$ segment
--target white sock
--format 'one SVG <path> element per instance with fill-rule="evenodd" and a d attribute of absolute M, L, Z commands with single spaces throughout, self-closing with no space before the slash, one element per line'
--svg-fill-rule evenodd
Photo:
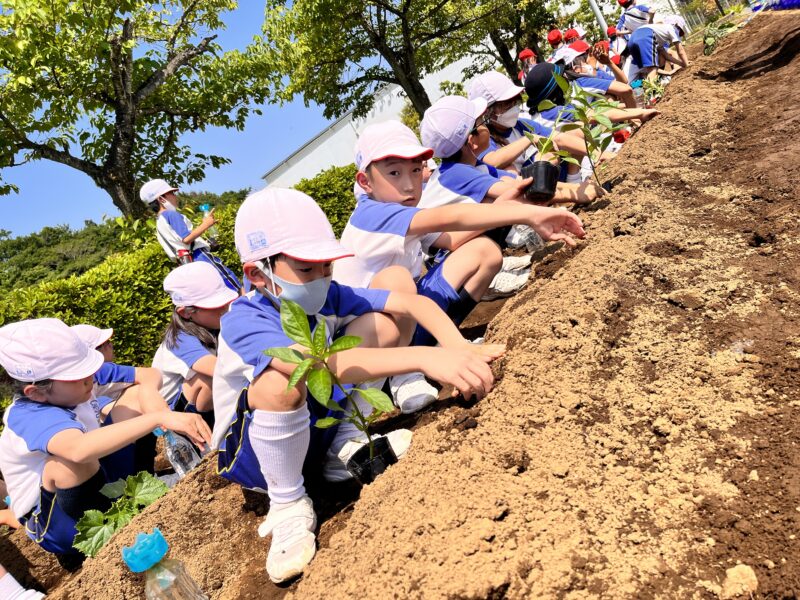
<path fill-rule="evenodd" d="M 300 408 L 289 412 L 273 412 L 261 410 L 253 410 L 253 420 L 249 428 L 249 439 L 268 487 L 268 494 L 272 503 L 282 504 L 296 501 L 305 494 L 304 481 L 302 474 L 302 468 L 309 447 L 310 435 L 310 418 L 308 407 L 304 404 Z"/>
<path fill-rule="evenodd" d="M 0 597 L 4 600 L 37 600 L 45 596 L 41 593 L 36 591 L 24 589 L 9 572 L 0 578 Z"/>
<path fill-rule="evenodd" d="M 339 424 L 336 435 L 328 451 L 336 456 L 346 442 L 352 439 L 356 439 L 365 438 L 364 434 L 360 431 L 350 422 L 344 421 Z M 355 403 L 364 416 L 370 415 L 375 409 L 359 394 L 354 392 Z M 370 387 L 380 389 L 384 386 L 385 378 L 376 381 L 359 384 L 357 387 L 364 389 Z M 351 411 L 349 400 L 346 406 L 346 411 Z"/>
<path fill-rule="evenodd" d="M 566 178 L 566 183 L 580 183 L 583 181 L 581 172 L 580 170 L 574 173 L 567 173 Z"/>

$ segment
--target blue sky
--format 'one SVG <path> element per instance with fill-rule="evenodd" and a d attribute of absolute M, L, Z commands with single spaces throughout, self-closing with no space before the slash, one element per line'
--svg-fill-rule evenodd
<path fill-rule="evenodd" d="M 219 192 L 250 187 L 262 187 L 261 175 L 328 124 L 319 107 L 306 108 L 299 100 L 283 107 L 267 105 L 261 116 L 251 116 L 243 132 L 216 128 L 185 136 L 184 141 L 196 151 L 219 154 L 230 158 L 232 163 L 219 169 L 208 168 L 205 179 L 184 189 Z M 3 215 L 0 228 L 11 230 L 15 236 L 34 232 L 48 225 L 68 224 L 79 229 L 88 218 L 99 222 L 103 215 L 119 215 L 106 193 L 95 186 L 91 179 L 79 171 L 48 161 L 38 162 L 4 171 L 4 178 L 20 187 L 20 193 L 0 197 L 0 209 Z M 224 16 L 228 29 L 219 33 L 219 41 L 223 49 L 244 48 L 259 31 L 263 20 L 264 3 L 244 0 L 238 9 Z"/>

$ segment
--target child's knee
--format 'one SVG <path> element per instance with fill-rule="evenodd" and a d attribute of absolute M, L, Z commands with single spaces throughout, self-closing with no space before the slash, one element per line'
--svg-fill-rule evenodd
<path fill-rule="evenodd" d="M 85 463 L 79 463 L 71 462 L 59 457 L 53 456 L 49 456 L 42 473 L 42 485 L 49 491 L 54 491 L 57 489 L 69 489 L 84 483 L 93 477 L 100 470 L 100 465 L 99 461 L 92 461 Z"/>
<path fill-rule="evenodd" d="M 502 266 L 502 252 L 498 244 L 484 236 L 475 239 L 475 251 L 479 259 L 479 262 L 483 270 L 498 272 Z"/>
<path fill-rule="evenodd" d="M 393 291 L 407 293 L 416 293 L 416 286 L 410 272 L 405 268 L 401 266 L 392 266 L 384 269 L 377 273 L 373 278 L 370 284 L 370 288 L 377 289 L 387 289 Z"/>

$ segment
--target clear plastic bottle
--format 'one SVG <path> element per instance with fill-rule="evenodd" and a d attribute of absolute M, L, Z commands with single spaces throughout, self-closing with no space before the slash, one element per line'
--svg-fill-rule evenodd
<path fill-rule="evenodd" d="M 201 459 L 195 450 L 191 442 L 182 436 L 171 431 L 159 428 L 154 431 L 155 436 L 164 437 L 165 447 L 165 453 L 168 460 L 179 477 L 183 478 L 200 463 Z"/>
<path fill-rule="evenodd" d="M 218 235 L 218 230 L 216 226 L 217 225 L 213 225 L 206 230 L 205 235 L 212 243 L 217 241 Z M 199 207 L 203 214 L 206 218 L 211 212 L 212 208 L 210 204 L 206 203 Z"/>
<path fill-rule="evenodd" d="M 636 103 L 639 108 L 643 108 L 645 101 L 644 95 L 644 91 L 641 78 L 631 82 L 631 86 Z"/>
<path fill-rule="evenodd" d="M 150 600 L 209 600 L 196 583 L 187 572 L 182 562 L 176 559 L 166 558 L 169 546 L 159 529 L 155 528 L 152 534 L 139 533 L 133 545 L 129 547 L 122 547 L 122 557 L 127 566 L 135 573 L 145 572 L 145 599 Z"/>

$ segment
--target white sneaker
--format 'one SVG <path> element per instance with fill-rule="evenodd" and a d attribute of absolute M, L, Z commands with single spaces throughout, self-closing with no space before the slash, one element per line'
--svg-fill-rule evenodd
<path fill-rule="evenodd" d="M 427 406 L 433 402 L 438 398 L 438 390 L 426 380 L 422 373 L 418 372 L 393 376 L 390 380 L 390 389 L 395 403 L 404 415 L 416 412 Z"/>
<path fill-rule="evenodd" d="M 507 256 L 503 258 L 501 271 L 507 272 L 511 272 L 527 270 L 531 264 L 532 257 L 529 253 L 528 255 L 518 256 Z"/>
<path fill-rule="evenodd" d="M 264 522 L 258 527 L 258 533 L 262 538 L 272 533 L 272 539 L 266 562 L 266 569 L 271 580 L 275 583 L 280 583 L 299 575 L 314 557 L 316 550 L 315 530 L 317 522 L 311 499 L 306 494 L 297 501 L 284 504 L 272 504 Z"/>
<path fill-rule="evenodd" d="M 353 454 L 367 443 L 366 438 L 348 440 L 342 447 L 339 452 L 335 454 L 329 451 L 323 469 L 323 478 L 330 482 L 339 482 L 349 480 L 354 476 L 347 470 L 346 464 Z M 389 432 L 385 435 L 398 460 L 405 456 L 410 446 L 413 436 L 413 432 L 407 429 L 400 429 Z M 373 436 L 373 440 L 378 437 L 384 436 Z"/>
<path fill-rule="evenodd" d="M 489 288 L 486 293 L 482 298 L 482 302 L 510 296 L 526 285 L 530 276 L 530 272 L 518 273 L 499 271 L 492 281 Z"/>

